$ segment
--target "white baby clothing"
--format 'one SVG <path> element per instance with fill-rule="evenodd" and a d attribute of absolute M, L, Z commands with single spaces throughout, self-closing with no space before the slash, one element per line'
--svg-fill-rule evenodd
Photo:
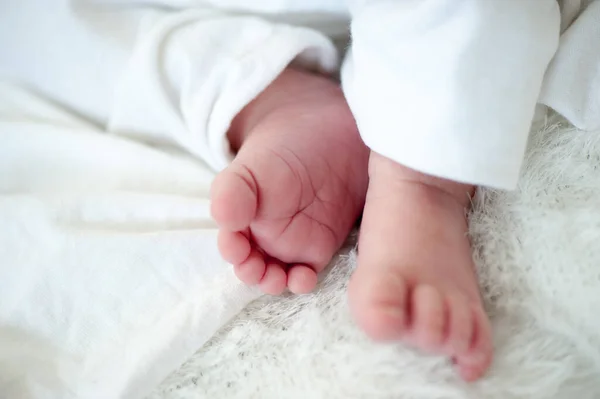
<path fill-rule="evenodd" d="M 342 71 L 342 84 L 364 140 L 372 149 L 419 171 L 455 180 L 501 188 L 513 188 L 517 182 L 528 131 L 538 99 L 562 113 L 581 128 L 592 128 L 598 125 L 598 53 L 598 6 L 579 0 L 492 1 L 488 0 L 267 0 L 252 3 L 241 0 L 64 1 L 26 0 L 3 5 L 6 22 L 0 26 L 0 46 L 3 50 L 0 74 L 24 81 L 51 97 L 120 134 L 152 136 L 153 140 L 180 145 L 219 171 L 230 159 L 223 137 L 233 116 L 276 77 L 290 61 L 330 73 L 338 68 L 338 56 L 331 38 L 343 37 L 350 22 L 351 43 Z M 544 81 L 544 75 L 559 46 L 561 23 L 564 33 L 560 52 Z M 586 15 L 572 22 L 587 7 Z"/>

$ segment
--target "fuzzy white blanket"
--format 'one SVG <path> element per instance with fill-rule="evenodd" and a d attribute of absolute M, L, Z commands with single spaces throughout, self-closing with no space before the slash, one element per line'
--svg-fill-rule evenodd
<path fill-rule="evenodd" d="M 346 283 L 355 264 L 354 250 L 341 255 L 324 278 L 317 292 L 309 296 L 274 298 L 265 297 L 253 303 L 158 388 L 148 399 L 235 398 L 369 398 L 442 399 L 474 398 L 507 399 L 600 398 L 600 170 L 600 133 L 575 131 L 555 118 L 532 136 L 520 188 L 511 193 L 482 190 L 476 198 L 471 217 L 471 234 L 485 300 L 494 325 L 496 358 L 488 377 L 470 386 L 458 380 L 447 361 L 418 353 L 401 345 L 379 345 L 369 342 L 353 325 L 346 303 Z"/>

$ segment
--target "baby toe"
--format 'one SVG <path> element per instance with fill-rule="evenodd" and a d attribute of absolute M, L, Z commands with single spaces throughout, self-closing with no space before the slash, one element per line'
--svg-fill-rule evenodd
<path fill-rule="evenodd" d="M 408 320 L 407 306 L 408 292 L 406 282 L 401 275 L 377 268 L 368 268 L 361 264 L 350 280 L 348 291 L 350 305 L 357 323 L 370 338 L 379 341 L 393 341 L 401 338 L 406 331 Z"/>
<path fill-rule="evenodd" d="M 438 289 L 428 285 L 419 285 L 414 288 L 412 295 L 411 328 L 414 341 L 419 348 L 428 351 L 437 351 L 441 346 L 445 338 L 447 314 L 446 303 L 445 299 Z"/>
<path fill-rule="evenodd" d="M 457 364 L 460 376 L 466 381 L 473 381 L 481 378 L 489 367 L 492 361 L 493 351 L 492 343 L 491 326 L 482 308 L 478 307 L 472 307 L 472 313 L 474 329 L 470 348 L 466 354 L 457 357 Z"/>
<path fill-rule="evenodd" d="M 225 261 L 234 265 L 238 265 L 247 260 L 251 253 L 252 249 L 249 241 L 245 235 L 240 232 L 232 232 L 224 230 L 220 230 L 217 238 L 219 252 Z"/>
<path fill-rule="evenodd" d="M 258 203 L 258 185 L 255 180 L 254 175 L 249 168 L 241 164 L 234 162 L 216 177 L 211 186 L 211 215 L 219 227 L 232 231 L 240 231 L 248 227 L 256 215 Z"/>
<path fill-rule="evenodd" d="M 243 262 L 234 266 L 235 275 L 243 282 L 248 285 L 255 285 L 260 282 L 265 274 L 266 268 L 264 257 L 260 252 L 253 248 L 250 253 L 247 259 Z"/>
<path fill-rule="evenodd" d="M 317 281 L 317 273 L 313 269 L 308 266 L 304 265 L 293 265 L 288 271 L 288 279 L 287 284 L 290 291 L 296 294 L 305 294 L 310 292 L 316 287 Z"/>
<path fill-rule="evenodd" d="M 287 276 L 285 271 L 282 265 L 274 261 L 269 261 L 266 266 L 266 269 L 263 277 L 258 285 L 259 289 L 263 292 L 270 295 L 280 295 L 285 290 L 287 282 Z"/>
<path fill-rule="evenodd" d="M 447 301 L 448 305 L 448 329 L 446 339 L 444 352 L 450 356 L 460 356 L 465 354 L 470 349 L 474 332 L 475 326 L 473 317 L 471 307 L 467 300 L 460 296 L 455 295 L 448 297 Z"/>

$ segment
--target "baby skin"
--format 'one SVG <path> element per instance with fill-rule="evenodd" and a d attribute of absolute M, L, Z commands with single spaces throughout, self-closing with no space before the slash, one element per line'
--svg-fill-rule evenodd
<path fill-rule="evenodd" d="M 317 275 L 329 262 L 342 245 L 360 214 L 364 211 L 359 240 L 358 266 L 349 284 L 349 298 L 351 309 L 359 325 L 371 338 L 381 341 L 403 341 L 425 351 L 446 355 L 454 361 L 462 378 L 470 382 L 480 378 L 489 366 L 492 356 L 490 325 L 483 308 L 477 284 L 468 238 L 465 210 L 469 205 L 473 187 L 427 176 L 402 166 L 367 149 L 361 140 L 351 113 L 338 85 L 323 76 L 289 68 L 235 118 L 228 135 L 232 148 L 237 154 L 232 164 L 217 176 L 211 190 L 212 215 L 219 227 L 219 249 L 224 259 L 233 265 L 239 279 L 249 285 L 256 285 L 267 294 L 281 294 L 286 288 L 297 294 L 310 292 L 317 284 Z"/>

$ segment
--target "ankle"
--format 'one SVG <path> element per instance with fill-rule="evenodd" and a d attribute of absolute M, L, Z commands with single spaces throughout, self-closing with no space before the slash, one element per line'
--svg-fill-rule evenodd
<path fill-rule="evenodd" d="M 398 183 L 405 184 L 411 184 L 421 186 L 429 191 L 435 191 L 451 198 L 464 208 L 470 208 L 471 204 L 471 200 L 475 192 L 475 186 L 433 176 L 422 173 L 404 166 L 390 159 L 372 151 L 369 163 L 369 173 L 370 179 L 385 179 L 390 184 Z"/>
<path fill-rule="evenodd" d="M 294 104 L 303 99 L 311 103 L 317 103 L 324 98 L 331 98 L 324 95 L 324 90 L 336 91 L 340 98 L 344 98 L 340 87 L 325 76 L 319 75 L 300 69 L 288 67 L 261 93 L 241 110 L 231 123 L 227 136 L 233 151 L 237 152 L 245 140 L 256 125 L 274 110 Z"/>

